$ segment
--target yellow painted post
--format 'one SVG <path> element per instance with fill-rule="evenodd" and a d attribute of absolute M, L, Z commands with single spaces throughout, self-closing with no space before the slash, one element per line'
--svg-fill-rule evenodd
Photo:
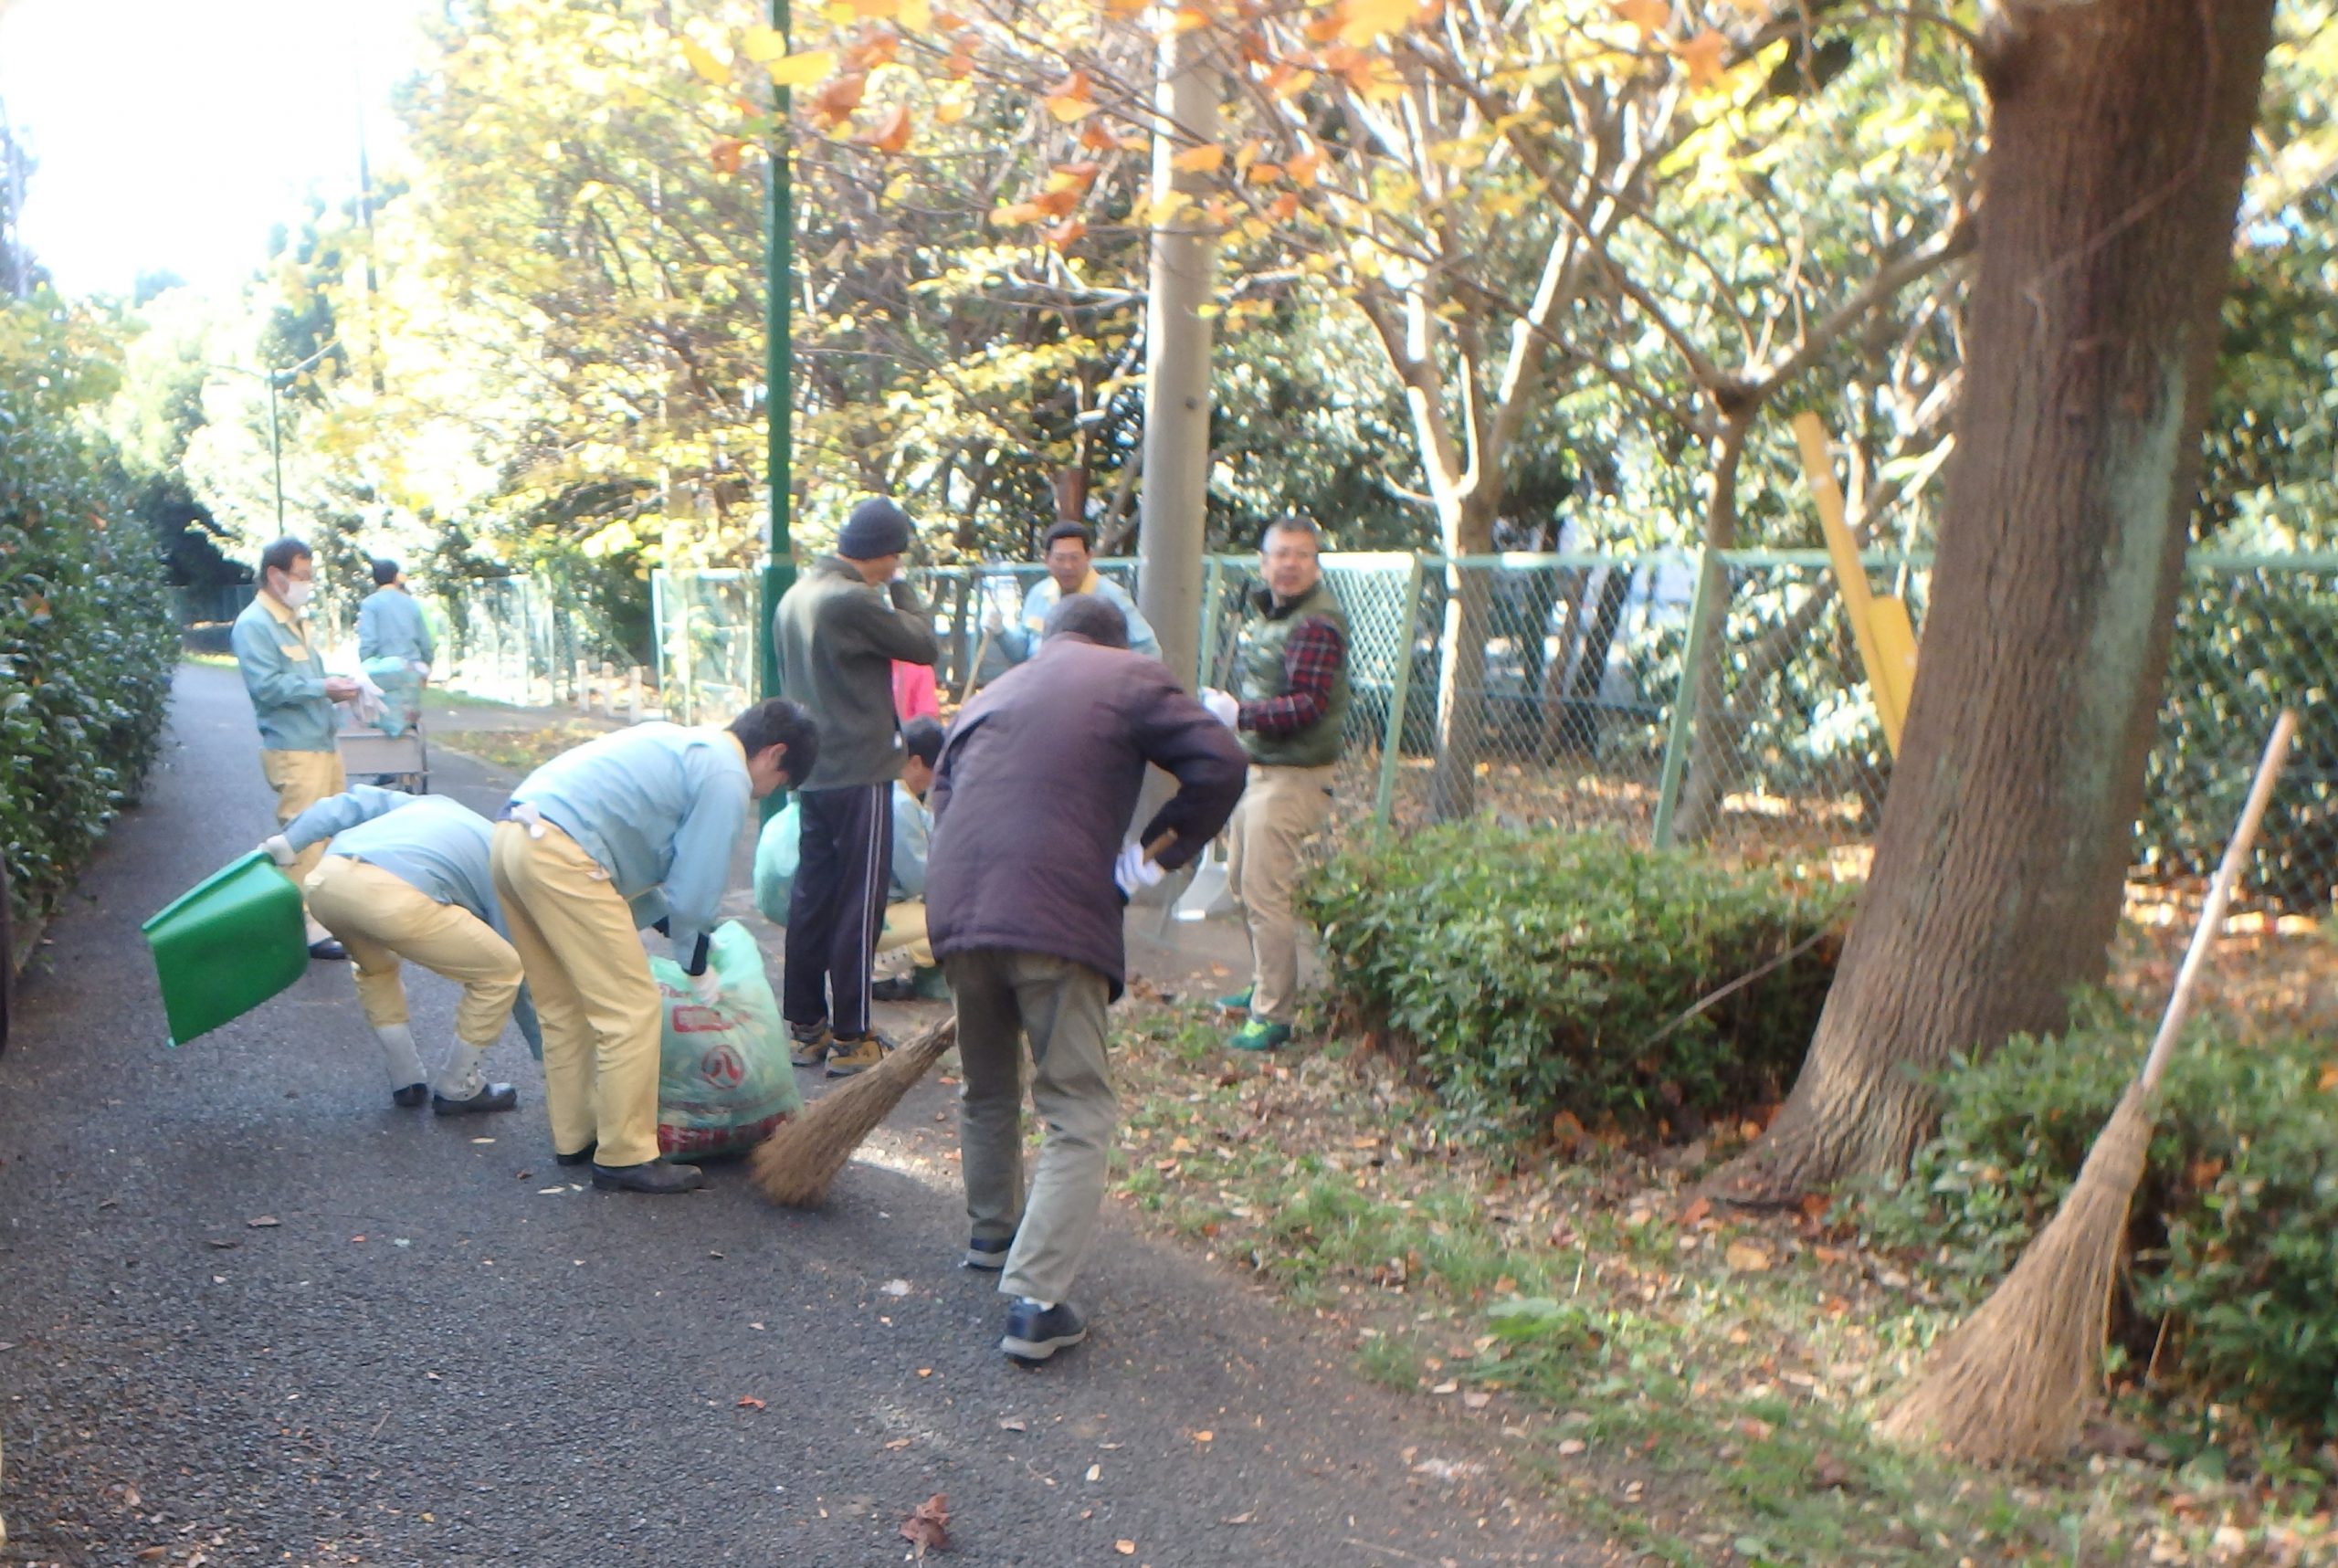
<path fill-rule="evenodd" d="M 1894 597 L 1879 598 L 1872 595 L 1859 552 L 1846 524 L 1844 498 L 1834 476 L 1827 433 L 1817 415 L 1805 411 L 1792 420 L 1806 482 L 1812 490 L 1829 553 L 1837 571 L 1845 610 L 1889 746 L 1896 757 L 1913 677 L 1916 647 L 1913 629 L 1904 604 Z"/>

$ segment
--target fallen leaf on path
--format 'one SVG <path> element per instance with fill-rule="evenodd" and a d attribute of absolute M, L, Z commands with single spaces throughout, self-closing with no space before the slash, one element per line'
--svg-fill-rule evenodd
<path fill-rule="evenodd" d="M 1556 1447 L 1556 1452 L 1563 1457 L 1571 1457 L 1581 1454 L 1586 1450 L 1587 1445 L 1584 1440 L 1576 1438 L 1567 1438 L 1560 1442 Z"/>
<path fill-rule="evenodd" d="M 474 1137 L 470 1142 L 475 1145 L 493 1144 L 496 1141 L 493 1137 Z"/>
<path fill-rule="evenodd" d="M 227 1249 L 236 1247 L 240 1244 L 233 1238 L 207 1238 L 207 1245 L 216 1249 Z"/>
<path fill-rule="evenodd" d="M 1027 1431 L 1027 1425 L 1021 1418 L 1009 1418 L 999 1421 L 998 1425 L 1000 1429 L 1010 1432 L 1022 1433 Z"/>
<path fill-rule="evenodd" d="M 905 1297 L 910 1294 L 911 1287 L 905 1279 L 896 1279 L 887 1282 L 881 1289 L 882 1293 L 894 1297 Z"/>
<path fill-rule="evenodd" d="M 1434 1395 L 1443 1395 L 1454 1394 L 1459 1388 L 1458 1381 L 1448 1380 L 1432 1387 L 1430 1391 Z"/>
<path fill-rule="evenodd" d="M 1766 1271 L 1771 1266 L 1771 1257 L 1765 1249 L 1750 1242 L 1736 1241 L 1729 1244 L 1724 1252 L 1725 1260 L 1731 1268 L 1741 1271 L 1754 1272 Z"/>
<path fill-rule="evenodd" d="M 1197 1430 L 1191 1435 L 1195 1442 L 1206 1444 L 1214 1440 L 1214 1432 L 1210 1430 Z"/>
<path fill-rule="evenodd" d="M 167 1554 L 167 1547 L 158 1545 L 141 1550 L 135 1554 L 138 1561 L 152 1561 L 159 1559 Z"/>
<path fill-rule="evenodd" d="M 565 1184 L 557 1184 L 538 1190 L 539 1195 L 555 1195 L 564 1194 L 568 1189 Z"/>
<path fill-rule="evenodd" d="M 1466 1407 L 1474 1410 L 1486 1408 L 1490 1404 L 1491 1399 L 1490 1394 L 1480 1391 L 1472 1391 L 1462 1395 L 1462 1402 Z"/>
<path fill-rule="evenodd" d="M 741 1396 L 737 1402 L 737 1407 L 742 1408 L 762 1409 L 765 1408 L 765 1402 L 753 1396 Z"/>
<path fill-rule="evenodd" d="M 1254 1512 L 1247 1512 L 1223 1519 L 1218 1522 L 1225 1526 L 1243 1526 L 1253 1522 L 1256 1516 Z"/>
<path fill-rule="evenodd" d="M 897 1451 L 910 1446 L 913 1439 L 907 1437 L 903 1437 L 890 1441 L 883 1446 L 888 1451 Z"/>
<path fill-rule="evenodd" d="M 1122 1555 L 1133 1555 L 1137 1550 L 1135 1542 L 1132 1540 L 1122 1539 L 1114 1542 L 1114 1551 Z"/>
<path fill-rule="evenodd" d="M 264 1228 L 279 1226 L 281 1223 L 278 1217 L 271 1215 L 263 1215 L 248 1220 L 247 1224 L 248 1228 Z"/>
<path fill-rule="evenodd" d="M 949 1517 L 946 1494 L 937 1493 L 913 1510 L 900 1526 L 899 1534 L 914 1544 L 918 1557 L 922 1557 L 928 1550 L 945 1551 L 950 1548 L 946 1531 Z"/>

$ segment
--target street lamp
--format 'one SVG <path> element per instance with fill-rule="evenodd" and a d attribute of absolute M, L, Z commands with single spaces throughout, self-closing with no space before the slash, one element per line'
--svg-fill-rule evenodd
<path fill-rule="evenodd" d="M 279 389 L 302 372 L 314 366 L 338 345 L 337 339 L 330 342 L 302 361 L 291 366 L 262 372 L 238 365 L 203 362 L 205 368 L 248 375 L 264 381 L 269 390 L 270 437 L 277 531 L 280 537 L 285 529 L 279 404 Z"/>

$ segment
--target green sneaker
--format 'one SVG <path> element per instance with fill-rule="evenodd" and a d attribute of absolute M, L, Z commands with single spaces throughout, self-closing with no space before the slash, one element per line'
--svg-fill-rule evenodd
<path fill-rule="evenodd" d="M 1227 1039 L 1228 1047 L 1237 1050 L 1261 1052 L 1273 1050 L 1288 1043 L 1293 1033 L 1290 1026 L 1252 1017 Z"/>
<path fill-rule="evenodd" d="M 1255 987 L 1247 987 L 1239 992 L 1218 996 L 1215 1002 L 1216 1008 L 1223 1012 L 1247 1014 L 1250 1008 Z"/>

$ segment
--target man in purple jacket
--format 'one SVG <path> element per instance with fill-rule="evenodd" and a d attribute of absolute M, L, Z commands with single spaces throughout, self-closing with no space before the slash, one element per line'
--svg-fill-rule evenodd
<path fill-rule="evenodd" d="M 1118 1106 L 1105 1049 L 1105 1009 L 1124 989 L 1123 910 L 1130 893 L 1195 857 L 1226 823 L 1243 790 L 1248 761 L 1237 740 L 1156 660 L 1128 651 L 1125 618 L 1108 599 L 1084 594 L 1064 597 L 1047 616 L 1039 653 L 989 686 L 957 716 L 928 795 L 934 823 L 927 875 L 928 934 L 956 1000 L 964 1079 L 960 1139 L 972 1231 L 966 1264 L 1004 1272 L 999 1289 L 1012 1299 L 1002 1349 L 1036 1362 L 1085 1338 L 1086 1321 L 1065 1298 L 1098 1227 Z M 1027 1200 L 1021 1151 L 1020 1047 L 1027 1037 L 1033 1067 L 1032 1102 L 1049 1130 Z M 1169 772 L 1180 786 L 1132 844 L 1122 843 L 1149 763 Z M 1148 859 L 1141 847 L 1171 840 Z"/>

